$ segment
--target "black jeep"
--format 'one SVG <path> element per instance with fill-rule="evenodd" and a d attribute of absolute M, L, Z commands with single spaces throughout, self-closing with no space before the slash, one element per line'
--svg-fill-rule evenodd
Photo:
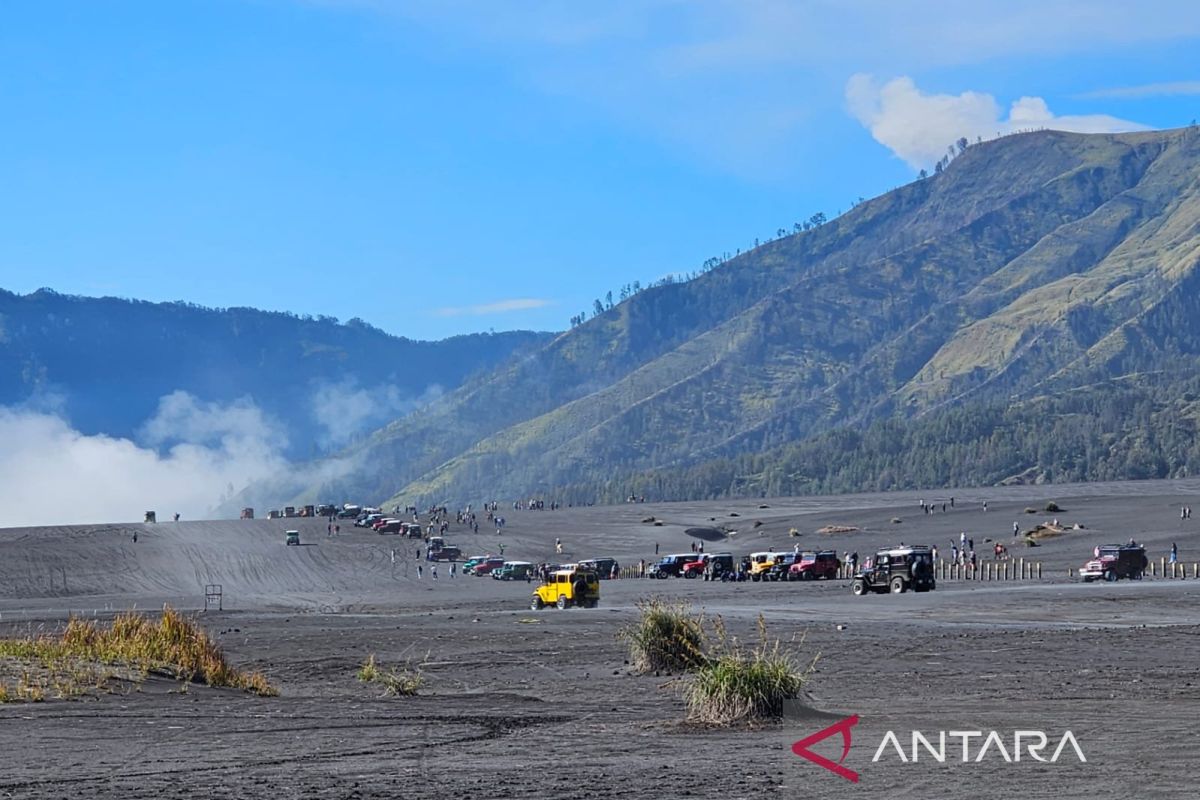
<path fill-rule="evenodd" d="M 918 592 L 930 591 L 936 588 L 932 552 L 929 546 L 901 546 L 879 550 L 855 576 L 852 583 L 852 592 L 856 595 L 865 595 L 871 592 L 880 593 L 889 592 L 902 593 L 912 589 Z"/>

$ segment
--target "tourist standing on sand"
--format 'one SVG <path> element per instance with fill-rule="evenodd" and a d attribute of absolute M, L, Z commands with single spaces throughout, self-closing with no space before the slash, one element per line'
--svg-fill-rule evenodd
<path fill-rule="evenodd" d="M 658 542 L 656 542 L 655 545 L 655 556 L 659 555 L 659 550 L 660 546 Z"/>
<path fill-rule="evenodd" d="M 560 555 L 563 553 L 563 549 L 561 539 L 557 538 L 555 544 L 556 550 L 556 554 Z"/>
<path fill-rule="evenodd" d="M 1019 523 L 1016 521 L 1014 521 L 1013 526 L 1013 536 L 1016 537 L 1019 533 Z"/>
<path fill-rule="evenodd" d="M 419 580 L 422 579 L 423 574 L 423 570 L 422 566 L 418 561 L 417 568 L 417 576 Z"/>
<path fill-rule="evenodd" d="M 1176 543 L 1173 542 L 1171 546 L 1170 551 L 1169 560 L 1171 564 L 1177 563 L 1177 558 L 1178 554 L 1177 547 Z M 136 533 L 135 535 L 135 542 L 136 540 Z"/>
<path fill-rule="evenodd" d="M 432 580 L 436 581 L 438 579 L 437 572 L 436 564 L 431 564 L 431 576 Z"/>
<path fill-rule="evenodd" d="M 456 572 L 456 568 L 457 566 L 455 562 L 451 562 L 450 567 L 449 574 L 452 579 L 455 578 Z"/>

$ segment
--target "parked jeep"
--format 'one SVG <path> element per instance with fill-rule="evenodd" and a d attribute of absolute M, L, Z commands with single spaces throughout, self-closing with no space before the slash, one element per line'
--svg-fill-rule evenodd
<path fill-rule="evenodd" d="M 489 575 L 493 571 L 503 566 L 506 561 L 501 557 L 490 557 L 473 565 L 470 571 L 470 575 L 479 576 Z"/>
<path fill-rule="evenodd" d="M 931 547 L 922 545 L 918 546 L 902 546 L 880 550 L 864 566 L 853 579 L 852 592 L 856 595 L 865 595 L 871 592 L 880 593 L 889 592 L 902 593 L 912 589 L 918 592 L 930 591 L 936 588 Z"/>
<path fill-rule="evenodd" d="M 592 570 L 576 569 L 558 570 L 550 574 L 548 580 L 537 587 L 532 596 L 530 608 L 536 611 L 548 605 L 554 605 L 561 610 L 573 605 L 588 608 L 595 608 L 598 604 L 600 589 L 599 577 Z"/>
<path fill-rule="evenodd" d="M 534 573 L 534 566 L 531 562 L 515 561 L 509 561 L 491 572 L 491 578 L 499 580 L 525 580 Z"/>
<path fill-rule="evenodd" d="M 1085 583 L 1100 578 L 1111 582 L 1123 578 L 1140 580 L 1148 566 L 1148 562 L 1144 547 L 1135 544 L 1127 545 L 1113 545 L 1101 545 L 1095 549 L 1093 558 L 1080 567 L 1079 573 Z"/>
<path fill-rule="evenodd" d="M 768 570 L 775 564 L 776 560 L 781 554 L 770 551 L 750 553 L 750 560 L 749 573 L 751 580 L 756 582 L 761 580 L 764 573 Z"/>
<path fill-rule="evenodd" d="M 289 546 L 296 546 L 300 545 L 300 535 L 298 530 L 287 530 L 285 533 L 285 544 Z"/>
<path fill-rule="evenodd" d="M 449 545 L 443 545 L 437 550 L 428 549 L 426 559 L 429 561 L 438 561 L 457 562 L 461 557 L 461 551 L 457 546 Z"/>
<path fill-rule="evenodd" d="M 714 579 L 719 579 L 724 573 L 733 571 L 734 565 L 733 556 L 729 553 L 720 553 L 710 554 L 706 553 L 700 555 L 699 560 L 685 564 L 681 571 L 682 578 L 694 578 L 701 577 L 707 574 Z"/>
<path fill-rule="evenodd" d="M 788 580 L 810 580 L 820 578 L 832 579 L 837 577 L 841 564 L 834 550 L 818 551 L 802 551 L 799 559 L 790 566 L 788 574 Z"/>
<path fill-rule="evenodd" d="M 762 573 L 762 579 L 765 581 L 777 581 L 788 580 L 789 570 L 793 563 L 797 561 L 799 554 L 792 552 L 786 552 L 778 555 L 771 566 Z"/>
<path fill-rule="evenodd" d="M 684 566 L 689 563 L 694 562 L 700 559 L 700 555 L 693 553 L 687 554 L 673 554 L 665 557 L 655 564 L 651 565 L 648 572 L 648 577 L 663 579 L 671 577 L 680 577 Z"/>
<path fill-rule="evenodd" d="M 614 568 L 619 569 L 619 564 L 614 558 L 608 557 L 600 557 L 602 558 L 585 559 L 578 562 L 580 567 L 595 571 L 600 579 L 609 579 Z"/>

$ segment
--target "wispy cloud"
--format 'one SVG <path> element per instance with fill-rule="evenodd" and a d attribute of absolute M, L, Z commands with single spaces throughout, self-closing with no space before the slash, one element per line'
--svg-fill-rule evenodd
<path fill-rule="evenodd" d="M 932 166 L 946 151 L 947 146 L 964 137 L 971 141 L 1027 129 L 1049 129 L 1087 133 L 1107 133 L 1147 129 L 1146 125 L 1102 114 L 1057 116 L 1051 112 L 1045 100 L 1039 97 L 1022 97 L 1012 103 L 1006 117 L 996 99 L 991 94 L 969 91 L 956 95 L 923 93 L 910 77 L 898 77 L 880 85 L 871 75 L 860 74 L 851 77 L 846 86 L 846 100 L 850 113 L 870 131 L 872 136 L 915 169 Z"/>
<path fill-rule="evenodd" d="M 543 308 L 553 305 L 553 301 L 547 299 L 531 298 L 514 298 L 477 305 L 439 308 L 434 312 L 439 316 L 447 317 L 462 316 L 484 316 Z"/>
<path fill-rule="evenodd" d="M 1134 86 L 1106 88 L 1084 93 L 1077 96 L 1086 99 L 1136 99 L 1154 97 L 1200 95 L 1200 80 L 1193 81 L 1182 81 L 1153 83 Z"/>

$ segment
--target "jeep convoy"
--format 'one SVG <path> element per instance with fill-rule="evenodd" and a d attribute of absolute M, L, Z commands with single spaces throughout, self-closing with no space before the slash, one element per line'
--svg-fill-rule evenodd
<path fill-rule="evenodd" d="M 1141 580 L 1149 564 L 1144 547 L 1132 543 L 1127 545 L 1101 545 L 1094 550 L 1093 557 L 1080 568 L 1079 574 L 1085 583 L 1101 578 L 1110 582 L 1124 578 Z"/>
<path fill-rule="evenodd" d="M 930 546 L 901 546 L 879 550 L 874 556 L 866 561 L 863 568 L 852 579 L 852 593 L 861 596 L 871 593 L 903 593 L 911 589 L 919 593 L 936 589 L 932 551 Z"/>

